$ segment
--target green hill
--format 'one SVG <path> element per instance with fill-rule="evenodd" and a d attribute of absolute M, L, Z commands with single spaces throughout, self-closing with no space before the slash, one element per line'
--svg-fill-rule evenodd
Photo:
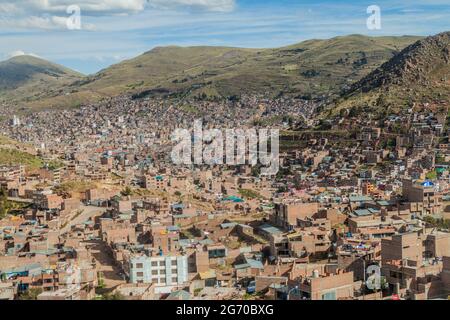
<path fill-rule="evenodd" d="M 335 115 L 343 110 L 360 110 L 357 112 L 371 112 L 381 114 L 388 112 L 399 112 L 406 107 L 420 107 L 427 106 L 431 110 L 439 112 L 446 112 L 450 99 L 450 33 L 449 31 L 417 41 L 403 50 L 381 66 L 359 81 L 353 84 L 345 94 L 325 111 L 329 115 Z"/>
<path fill-rule="evenodd" d="M 246 93 L 267 93 L 273 96 L 284 94 L 315 96 L 338 92 L 343 87 L 362 78 L 402 49 L 419 38 L 413 37 L 390 37 L 374 38 L 355 35 L 327 40 L 313 40 L 282 48 L 262 50 L 219 47 L 191 47 L 187 48 L 175 47 L 156 48 L 136 58 L 113 66 L 77 84 L 79 92 L 91 91 L 106 95 L 128 92 L 152 91 L 165 93 L 202 94 L 217 96 L 231 96 Z"/>
<path fill-rule="evenodd" d="M 272 49 L 251 49 L 220 47 L 158 47 L 135 58 L 112 66 L 94 75 L 80 79 L 60 89 L 60 94 L 55 94 L 57 90 L 47 93 L 47 97 L 42 94 L 28 105 L 36 107 L 43 106 L 75 106 L 88 101 L 95 101 L 105 97 L 126 93 L 142 95 L 200 96 L 226 97 L 250 93 L 259 93 L 274 97 L 281 95 L 299 96 L 307 98 L 330 96 L 337 94 L 368 74 L 406 47 L 421 38 L 412 36 L 396 37 L 367 37 L 359 34 L 325 40 L 311 40 L 287 47 Z"/>
<path fill-rule="evenodd" d="M 0 101 L 19 101 L 21 102 L 34 101 L 41 98 L 61 94 L 60 88 L 73 82 L 81 78 L 82 75 L 74 71 L 59 65 L 51 63 L 42 59 L 33 56 L 21 55 L 10 59 L 6 61 L 0 62 Z"/>

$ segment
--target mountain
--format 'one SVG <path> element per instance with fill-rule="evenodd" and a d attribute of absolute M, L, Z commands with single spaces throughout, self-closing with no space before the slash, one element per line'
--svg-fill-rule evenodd
<path fill-rule="evenodd" d="M 247 92 L 252 93 L 267 93 L 273 96 L 284 94 L 319 96 L 338 91 L 344 86 L 361 78 L 390 58 L 406 46 L 418 39 L 417 37 L 388 37 L 372 38 L 356 35 L 325 40 L 309 40 L 296 45 L 275 49 L 247 49 L 220 47 L 191 47 L 187 48 L 175 47 L 156 48 L 136 58 L 113 66 L 79 83 L 78 91 L 92 91 L 107 95 L 125 92 L 159 92 L 189 94 L 194 95 L 203 94 L 223 97 L 237 95 Z"/>
<path fill-rule="evenodd" d="M 443 112 L 450 100 L 450 32 L 446 32 L 422 39 L 407 47 L 388 61 L 359 81 L 353 84 L 331 110 L 335 114 L 343 109 L 351 109 L 370 110 L 376 113 L 385 113 L 387 109 L 395 112 L 414 105 L 441 107 Z"/>
<path fill-rule="evenodd" d="M 46 97 L 57 94 L 56 88 L 62 87 L 82 78 L 82 75 L 74 71 L 59 65 L 47 61 L 37 57 L 26 55 L 21 55 L 10 59 L 6 61 L 0 62 L 0 100 L 9 101 L 31 101 L 36 100 L 42 97 Z"/>
<path fill-rule="evenodd" d="M 41 94 L 28 105 L 35 106 L 76 106 L 82 103 L 96 101 L 106 97 L 127 93 L 141 97 L 150 95 L 197 96 L 227 97 L 240 95 L 244 93 L 258 93 L 273 96 L 286 95 L 310 98 L 322 97 L 337 94 L 365 76 L 406 47 L 421 38 L 412 36 L 394 37 L 369 37 L 358 35 L 352 35 L 324 40 L 311 40 L 285 47 L 273 49 L 251 49 L 224 47 L 158 47 L 133 59 L 121 62 L 101 71 L 94 75 L 82 78 L 69 85 L 59 87 L 45 96 Z"/>

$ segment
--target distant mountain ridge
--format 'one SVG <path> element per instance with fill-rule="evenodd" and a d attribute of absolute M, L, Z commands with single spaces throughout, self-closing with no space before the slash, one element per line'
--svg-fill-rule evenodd
<path fill-rule="evenodd" d="M 68 71 L 54 73 L 52 67 L 46 72 L 29 71 L 35 76 L 28 76 L 24 86 L 10 76 L 13 85 L 20 84 L 13 97 L 19 101 L 24 101 L 31 107 L 77 106 L 83 103 L 98 101 L 103 98 L 123 94 L 134 94 L 138 96 L 157 95 L 170 95 L 176 97 L 224 97 L 237 96 L 247 93 L 264 94 L 270 97 L 286 95 L 307 98 L 324 98 L 335 95 L 344 90 L 348 90 L 353 83 L 361 79 L 409 45 L 422 38 L 413 36 L 393 37 L 370 37 L 359 35 L 350 35 L 324 40 L 309 40 L 294 45 L 273 49 L 253 49 L 222 47 L 157 47 L 135 58 L 118 63 L 91 76 L 83 77 Z M 5 83 L 0 86 L 0 97 L 11 95 L 11 84 Z M 55 85 L 54 79 L 59 79 Z"/>
<path fill-rule="evenodd" d="M 382 108 L 393 108 L 411 106 L 416 103 L 431 103 L 444 106 L 450 102 L 450 32 L 444 32 L 434 36 L 428 37 L 411 44 L 394 57 L 366 76 L 352 85 L 345 93 L 335 107 L 335 112 L 344 108 L 350 108 L 366 106 L 373 109 Z"/>

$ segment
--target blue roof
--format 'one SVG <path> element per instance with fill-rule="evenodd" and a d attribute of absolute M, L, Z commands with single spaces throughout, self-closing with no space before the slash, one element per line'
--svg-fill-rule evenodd
<path fill-rule="evenodd" d="M 352 213 L 354 213 L 354 215 L 359 216 L 365 216 L 372 215 L 373 213 L 366 209 L 358 209 L 360 210 L 356 210 Z"/>
<path fill-rule="evenodd" d="M 367 202 L 372 201 L 374 200 L 370 197 L 366 196 L 350 196 L 350 202 Z"/>
<path fill-rule="evenodd" d="M 268 233 L 273 234 L 279 234 L 284 233 L 281 230 L 268 224 L 264 224 L 264 225 L 260 227 L 260 229 Z"/>
<path fill-rule="evenodd" d="M 248 264 L 249 264 L 251 268 L 264 269 L 264 267 L 262 263 L 260 261 L 252 259 L 246 259 Z"/>
<path fill-rule="evenodd" d="M 41 272 L 42 268 L 40 264 L 38 263 L 31 263 L 33 264 L 29 264 L 15 268 L 8 270 L 4 270 L 3 272 L 7 274 L 22 273 L 30 272 L 30 271 L 34 270 L 39 273 Z"/>
<path fill-rule="evenodd" d="M 380 211 L 372 208 L 367 208 L 369 209 L 358 209 L 353 212 L 354 215 L 359 216 L 366 216 L 371 215 L 377 213 L 381 212 Z"/>
<path fill-rule="evenodd" d="M 182 204 L 173 204 L 172 207 L 174 209 L 183 209 L 184 207 L 184 205 Z"/>
<path fill-rule="evenodd" d="M 244 200 L 238 197 L 234 196 L 230 196 L 228 197 L 223 199 L 223 201 L 231 201 L 236 203 L 240 203 L 244 202 Z"/>

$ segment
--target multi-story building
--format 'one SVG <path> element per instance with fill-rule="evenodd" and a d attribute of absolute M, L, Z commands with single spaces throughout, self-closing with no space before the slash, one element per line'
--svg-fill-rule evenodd
<path fill-rule="evenodd" d="M 167 188 L 168 184 L 168 180 L 163 176 L 161 175 L 151 176 L 147 176 L 147 174 L 144 178 L 144 188 L 149 189 L 163 190 Z"/>
<path fill-rule="evenodd" d="M 403 182 L 403 196 L 408 202 L 415 203 L 423 203 L 423 214 L 434 214 L 438 213 L 441 208 L 442 198 L 440 194 L 436 190 L 433 184 L 429 182 L 425 182 L 421 184 L 405 179 Z"/>
<path fill-rule="evenodd" d="M 322 275 L 318 270 L 314 270 L 311 276 L 300 277 L 298 289 L 299 297 L 293 294 L 293 298 L 297 298 L 311 300 L 333 300 L 352 299 L 354 296 L 354 287 L 353 272 L 344 272 L 341 270 L 337 270 L 333 273 Z"/>
<path fill-rule="evenodd" d="M 188 260 L 186 255 L 161 256 L 135 255 L 130 257 L 128 266 L 129 268 L 129 278 L 131 283 L 152 283 L 157 287 L 169 287 L 169 288 L 184 284 L 188 281 Z"/>
<path fill-rule="evenodd" d="M 275 210 L 272 216 L 272 220 L 275 225 L 287 229 L 291 229 L 297 225 L 297 219 L 304 219 L 307 217 L 311 217 L 319 211 L 319 203 L 287 202 L 285 203 L 277 203 L 275 206 Z"/>
<path fill-rule="evenodd" d="M 441 273 L 445 270 L 443 264 L 442 259 L 450 254 L 449 249 L 449 244 L 450 238 L 449 234 L 443 233 L 427 234 L 410 233 L 393 236 L 391 239 L 382 239 L 382 249 L 381 253 L 382 261 L 382 273 L 385 277 L 393 292 L 414 300 L 420 300 L 441 297 L 446 294 Z"/>

